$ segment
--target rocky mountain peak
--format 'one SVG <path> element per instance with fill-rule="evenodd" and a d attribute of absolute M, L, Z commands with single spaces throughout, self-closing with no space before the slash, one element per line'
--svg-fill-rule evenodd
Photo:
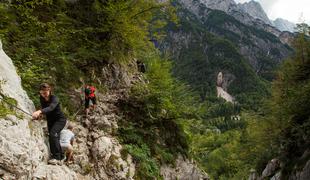
<path fill-rule="evenodd" d="M 210 10 L 218 10 L 222 11 L 231 16 L 240 22 L 248 26 L 252 26 L 272 34 L 279 38 L 282 43 L 286 43 L 290 44 L 290 41 L 294 38 L 293 34 L 289 32 L 285 32 L 285 38 L 283 38 L 281 31 L 289 31 L 279 26 L 274 24 L 268 17 L 262 7 L 259 3 L 253 0 L 249 2 L 241 4 L 237 4 L 232 0 L 198 0 L 194 1 L 190 0 L 179 0 L 179 2 L 183 7 L 187 9 L 194 14 L 199 18 L 204 18 L 209 11 Z M 201 7 L 206 8 L 202 14 L 200 10 Z M 284 24 L 282 27 L 286 27 Z"/>
<path fill-rule="evenodd" d="M 238 4 L 238 8 L 240 8 L 240 10 L 248 14 L 254 18 L 262 20 L 264 23 L 269 24 L 271 25 L 272 23 L 269 19 L 267 15 L 264 10 L 260 4 L 260 3 L 257 2 L 253 0 L 252 1 L 246 2 L 242 4 L 240 3 Z"/>
<path fill-rule="evenodd" d="M 287 20 L 281 18 L 277 18 L 274 22 L 273 20 L 273 25 L 278 29 L 282 31 L 284 31 L 295 32 L 296 24 L 293 23 Z"/>
<path fill-rule="evenodd" d="M 201 2 L 201 3 L 205 4 L 208 8 L 213 9 L 220 10 L 226 12 L 228 12 L 231 8 L 235 6 L 236 4 L 234 0 L 200 0 Z"/>

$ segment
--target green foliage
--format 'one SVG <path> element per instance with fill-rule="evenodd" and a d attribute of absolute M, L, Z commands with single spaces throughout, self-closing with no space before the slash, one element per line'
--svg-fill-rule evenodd
<path fill-rule="evenodd" d="M 12 106 L 13 104 L 13 106 L 17 106 L 17 101 L 14 99 L 7 96 L 3 94 L 1 86 L 5 82 L 0 80 L 0 118 L 2 118 L 9 114 L 18 115 Z"/>
<path fill-rule="evenodd" d="M 125 150 L 133 156 L 134 160 L 138 165 L 136 169 L 137 173 L 135 176 L 136 179 L 147 179 L 160 178 L 159 170 L 159 166 L 158 164 L 154 158 L 152 158 L 150 150 L 147 145 L 144 144 L 140 147 L 136 145 L 130 144 L 132 145 L 125 145 Z"/>
<path fill-rule="evenodd" d="M 310 96 L 310 40 L 306 35 L 309 31 L 309 27 L 305 26 L 294 43 L 296 49 L 296 53 L 291 60 L 286 61 L 281 68 L 278 74 L 277 79 L 274 83 L 273 90 L 273 96 L 271 104 L 273 112 L 272 116 L 277 120 L 277 124 L 280 128 L 281 132 L 278 139 L 279 143 L 282 147 L 280 156 L 285 165 L 284 166 L 284 174 L 287 175 L 300 165 L 302 167 L 309 158 L 302 155 L 310 148 L 309 140 L 310 138 L 309 128 L 310 130 L 310 114 L 309 110 L 310 102 L 309 100 Z"/>
<path fill-rule="evenodd" d="M 174 8 L 167 3 L 160 3 L 154 0 L 120 1 L 115 1 L 111 0 L 107 1 L 94 0 L 88 1 L 78 1 L 73 3 L 62 0 L 53 1 L 47 0 L 33 0 L 29 1 L 21 0 L 17 0 L 10 3 L 0 2 L 0 11 L 2 15 L 0 22 L 0 37 L 4 37 L 3 42 L 5 50 L 12 59 L 18 70 L 18 74 L 21 76 L 23 86 L 37 107 L 39 103 L 37 96 L 37 86 L 42 82 L 48 82 L 53 85 L 63 105 L 70 111 L 74 109 L 70 103 L 68 89 L 78 86 L 79 81 L 77 77 L 88 77 L 91 71 L 101 72 L 100 68 L 108 63 L 126 63 L 134 57 L 137 58 L 143 57 L 145 52 L 153 46 L 149 39 L 150 35 L 158 38 L 162 35 L 160 31 L 154 31 L 165 25 L 166 19 L 175 20 L 173 12 Z"/>
<path fill-rule="evenodd" d="M 231 179 L 235 173 L 244 168 L 243 163 L 240 159 L 238 149 L 239 151 L 239 142 L 242 134 L 238 131 L 232 130 L 221 133 L 214 129 L 214 130 L 207 128 L 203 123 L 196 120 L 192 121 L 184 122 L 185 131 L 189 134 L 191 141 L 190 148 L 190 152 L 193 156 L 199 163 L 204 170 L 215 179 Z"/>
<path fill-rule="evenodd" d="M 279 157 L 283 163 L 282 172 L 284 180 L 293 172 L 299 170 L 304 167 L 310 156 L 303 154 L 309 150 L 309 134 L 310 116 L 308 108 L 310 104 L 309 100 L 310 92 L 309 80 L 310 74 L 309 67 L 310 41 L 302 34 L 295 40 L 296 53 L 292 59 L 285 62 L 277 74 L 277 79 L 273 82 L 272 97 L 270 100 L 264 100 L 261 108 L 253 112 L 242 112 L 241 120 L 246 124 L 240 130 L 230 127 L 221 132 L 216 129 L 221 126 L 221 122 L 212 120 L 208 122 L 215 126 L 201 122 L 195 124 L 191 122 L 184 124 L 185 132 L 189 134 L 191 140 L 190 151 L 206 171 L 210 173 L 213 178 L 218 179 L 240 179 L 247 178 L 250 169 L 255 167 L 258 172 L 261 173 L 270 159 L 275 157 Z M 210 114 L 205 118 L 211 118 L 215 115 L 221 115 L 230 114 L 229 107 L 219 108 L 217 104 L 213 105 L 211 103 Z"/>
<path fill-rule="evenodd" d="M 82 168 L 84 173 L 87 174 L 91 173 L 93 169 L 92 168 L 91 164 L 84 164 Z"/>
<path fill-rule="evenodd" d="M 187 94 L 183 94 L 186 90 L 185 86 L 177 82 L 171 75 L 170 71 L 171 65 L 169 61 L 165 60 L 161 60 L 156 52 L 147 59 L 147 63 L 148 71 L 146 75 L 149 81 L 147 84 L 139 84 L 132 88 L 130 99 L 125 102 L 121 102 L 122 111 L 124 112 L 124 120 L 120 122 L 119 135 L 122 143 L 126 144 L 129 153 L 133 155 L 139 164 L 139 169 L 137 173 L 137 178 L 148 177 L 159 177 L 157 168 L 164 163 L 169 163 L 173 164 L 176 158 L 179 154 L 188 155 L 188 144 L 187 139 L 179 122 L 184 121 L 188 118 L 192 117 L 195 109 L 191 103 L 192 101 Z"/>
<path fill-rule="evenodd" d="M 7 115 L 11 114 L 15 114 L 15 112 L 11 109 L 3 102 L 0 101 L 0 118 L 2 118 L 6 116 Z"/>

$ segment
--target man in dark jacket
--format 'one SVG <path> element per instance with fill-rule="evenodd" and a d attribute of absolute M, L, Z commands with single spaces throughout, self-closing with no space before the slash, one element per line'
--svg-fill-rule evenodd
<path fill-rule="evenodd" d="M 46 83 L 44 83 L 40 85 L 40 97 L 41 109 L 37 111 L 35 111 L 32 115 L 33 119 L 36 119 L 42 114 L 46 115 L 47 122 L 49 135 L 50 150 L 51 154 L 51 158 L 48 162 L 51 164 L 61 164 L 61 159 L 63 158 L 62 153 L 61 147 L 59 142 L 60 136 L 60 132 L 65 126 L 67 121 L 65 117 L 63 112 L 61 110 L 60 104 L 58 98 L 54 95 L 51 94 L 51 87 Z"/>

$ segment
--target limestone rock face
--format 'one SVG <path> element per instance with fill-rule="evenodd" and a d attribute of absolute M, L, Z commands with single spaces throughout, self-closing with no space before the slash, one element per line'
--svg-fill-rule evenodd
<path fill-rule="evenodd" d="M 39 163 L 46 160 L 48 154 L 47 147 L 44 142 L 44 135 L 40 123 L 30 121 L 30 116 L 24 114 L 20 111 L 16 110 L 21 117 L 17 117 L 14 115 L 8 115 L 4 118 L 0 118 L 0 175 L 9 179 L 25 179 L 31 177 Z M 34 106 L 21 86 L 21 81 L 11 60 L 3 51 L 1 41 L 0 44 L 0 80 L 2 80 L 1 89 L 1 93 L 16 100 L 17 102 L 17 106 L 23 110 L 29 113 L 33 112 Z"/>
<path fill-rule="evenodd" d="M 242 3 L 244 4 L 238 4 L 238 6 L 240 9 L 242 11 L 248 14 L 254 18 L 262 20 L 263 22 L 267 24 L 272 25 L 272 23 L 269 19 L 267 15 L 260 4 L 258 2 L 251 0 L 253 1 Z"/>
<path fill-rule="evenodd" d="M 4 84 L 0 84 L 0 92 L 4 93 L 5 95 L 15 99 L 18 103 L 18 107 L 22 109 L 27 112 L 33 112 L 34 108 L 34 106 L 32 102 L 29 98 L 26 93 L 22 88 L 21 84 L 21 80 L 19 76 L 17 75 L 16 70 L 11 59 L 6 55 L 2 48 L 2 44 L 0 39 L 0 79 L 3 83 Z"/>
<path fill-rule="evenodd" d="M 234 100 L 234 98 L 227 92 L 227 88 L 229 85 L 235 78 L 232 74 L 225 74 L 225 78 L 222 72 L 219 72 L 217 78 L 217 97 L 220 97 L 224 99 L 228 102 L 233 102 Z"/>
<path fill-rule="evenodd" d="M 265 178 L 273 175 L 280 167 L 280 161 L 277 159 L 272 159 L 267 165 L 262 174 L 262 178 Z"/>
<path fill-rule="evenodd" d="M 232 0 L 200 0 L 196 1 L 188 0 L 180 0 L 180 3 L 192 11 L 195 15 L 202 14 L 206 15 L 200 12 L 198 6 L 202 4 L 209 9 L 213 9 L 223 11 L 234 18 L 242 23 L 250 26 L 254 26 L 256 28 L 261 29 L 274 35 L 278 37 L 284 29 L 282 27 L 291 27 L 291 24 L 287 23 L 283 21 L 272 22 L 268 17 L 263 9 L 259 3 L 255 1 L 251 1 L 246 3 L 241 4 L 241 3 L 237 4 Z M 294 36 L 294 34 L 289 33 L 291 40 Z M 204 10 L 207 11 L 209 10 Z"/>
<path fill-rule="evenodd" d="M 97 170 L 102 171 L 100 170 L 105 169 L 105 173 L 100 173 L 99 178 L 112 177 L 116 179 L 133 179 L 134 171 L 135 166 L 134 165 L 129 155 L 127 159 L 123 160 L 120 153 L 122 148 L 118 141 L 115 139 L 103 136 L 98 139 L 93 143 L 92 150 L 93 156 L 101 160 L 97 162 Z"/>
<path fill-rule="evenodd" d="M 281 18 L 277 18 L 274 22 L 273 20 L 273 25 L 278 29 L 281 31 L 284 31 L 295 32 L 296 24 L 293 23 L 287 20 Z"/>
<path fill-rule="evenodd" d="M 205 4 L 208 8 L 213 9 L 220 10 L 226 12 L 230 12 L 228 11 L 236 5 L 236 4 L 234 0 L 201 0 L 201 2 Z"/>
<path fill-rule="evenodd" d="M 103 68 L 102 67 L 102 71 L 100 79 L 103 80 L 108 87 L 109 88 L 113 89 L 117 89 L 122 88 L 129 87 L 131 82 L 130 79 L 130 77 L 126 70 L 121 65 L 113 64 L 109 64 L 109 65 Z M 133 66 L 134 66 L 134 64 L 130 64 Z"/>
<path fill-rule="evenodd" d="M 25 119 L 20 119 L 12 115 L 8 115 L 8 116 L 0 120 L 0 169 L 2 169 L 4 177 L 11 175 L 16 178 L 22 178 L 31 177 L 34 171 L 40 162 L 44 161 L 47 157 L 47 147 L 44 142 L 43 133 L 38 122 L 30 122 Z"/>
<path fill-rule="evenodd" d="M 56 166 L 52 165 L 40 164 L 33 175 L 33 178 L 36 179 L 42 179 L 57 180 L 61 179 L 72 180 L 77 180 L 78 178 L 77 174 L 66 166 Z"/>
<path fill-rule="evenodd" d="M 161 174 L 165 180 L 172 180 L 176 179 L 183 180 L 208 180 L 210 179 L 208 175 L 197 168 L 197 166 L 192 162 L 179 156 L 177 160 L 176 161 L 176 165 L 175 167 L 167 166 L 162 166 L 160 172 L 161 170 Z"/>
<path fill-rule="evenodd" d="M 296 173 L 291 175 L 289 178 L 289 180 L 308 180 L 310 177 L 310 160 L 308 160 L 306 164 L 301 170 L 296 172 Z"/>
<path fill-rule="evenodd" d="M 256 178 L 259 179 L 257 180 L 270 178 L 272 180 L 279 180 L 283 179 L 282 174 L 282 167 L 281 163 L 278 159 L 274 158 L 276 159 L 272 159 L 266 166 L 260 177 Z M 303 165 L 299 165 L 294 167 L 294 169 L 288 176 L 286 173 L 286 179 L 291 180 L 308 180 L 310 176 L 310 160 L 304 162 L 306 163 Z M 306 150 L 301 158 L 303 159 L 307 159 L 307 158 L 309 155 L 309 150 Z"/>

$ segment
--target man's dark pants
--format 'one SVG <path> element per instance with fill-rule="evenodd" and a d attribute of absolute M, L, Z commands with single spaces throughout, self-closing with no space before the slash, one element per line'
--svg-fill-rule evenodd
<path fill-rule="evenodd" d="M 65 119 L 61 119 L 61 120 L 53 122 L 52 123 L 48 122 L 49 137 L 50 149 L 52 156 L 53 159 L 61 160 L 63 158 L 62 151 L 59 140 L 60 140 L 60 134 L 61 130 L 65 127 L 66 123 L 66 121 Z"/>

